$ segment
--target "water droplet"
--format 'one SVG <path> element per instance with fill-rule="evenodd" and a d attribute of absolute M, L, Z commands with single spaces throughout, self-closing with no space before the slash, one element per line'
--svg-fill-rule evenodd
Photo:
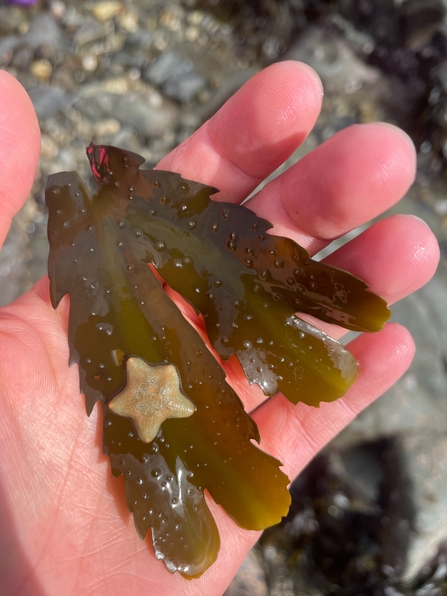
<path fill-rule="evenodd" d="M 161 183 L 159 181 L 155 180 L 153 183 L 153 185 L 155 188 L 159 188 L 161 187 Z"/>
<path fill-rule="evenodd" d="M 66 229 L 71 227 L 71 223 L 70 221 L 66 221 L 63 223 L 63 227 L 66 228 Z"/>
<path fill-rule="evenodd" d="M 160 252 L 164 251 L 166 249 L 166 245 L 164 241 L 157 241 L 155 245 L 156 250 Z"/>
<path fill-rule="evenodd" d="M 140 486 L 141 485 L 143 484 L 143 480 L 140 476 L 137 480 L 137 482 Z"/>
<path fill-rule="evenodd" d="M 197 226 L 197 225 L 196 221 L 192 220 L 191 219 L 188 223 L 188 227 L 190 230 L 194 230 Z"/>
<path fill-rule="evenodd" d="M 253 259 L 249 258 L 246 258 L 245 261 L 245 265 L 249 267 L 251 267 L 253 264 Z"/>
<path fill-rule="evenodd" d="M 161 475 L 161 470 L 157 468 L 155 468 L 151 471 L 151 475 L 156 478 L 160 477 Z"/>
<path fill-rule="evenodd" d="M 288 277 L 290 278 L 287 278 L 287 284 L 291 286 L 294 285 L 295 281 L 292 277 Z"/>
<path fill-rule="evenodd" d="M 120 220 L 118 224 L 118 226 L 121 230 L 122 229 L 125 227 L 125 222 L 124 220 Z"/>
<path fill-rule="evenodd" d="M 274 262 L 274 266 L 277 268 L 283 268 L 284 266 L 284 260 L 280 258 L 276 258 Z"/>
<path fill-rule="evenodd" d="M 210 227 L 211 231 L 216 232 L 219 230 L 219 225 L 216 223 L 212 223 Z"/>
<path fill-rule="evenodd" d="M 124 242 L 120 241 L 117 243 L 117 247 L 120 248 L 122 248 L 124 244 L 122 243 Z"/>
<path fill-rule="evenodd" d="M 260 284 L 256 283 L 253 286 L 253 291 L 255 292 L 259 292 L 262 288 L 262 286 Z"/>
<path fill-rule="evenodd" d="M 250 341 L 247 340 L 243 342 L 243 344 L 244 348 L 249 349 L 253 346 L 252 345 Z"/>
<path fill-rule="evenodd" d="M 160 204 L 165 205 L 169 204 L 170 200 L 170 197 L 166 196 L 162 196 L 159 200 Z"/>
<path fill-rule="evenodd" d="M 136 230 L 135 232 L 135 236 L 137 237 L 141 237 L 142 235 L 142 231 L 140 230 Z"/>
<path fill-rule="evenodd" d="M 129 264 L 128 266 L 127 264 L 126 270 L 130 272 L 134 270 L 135 266 L 133 264 Z"/>
<path fill-rule="evenodd" d="M 224 283 L 220 280 L 214 280 L 213 285 L 216 287 L 221 287 L 223 284 Z"/>

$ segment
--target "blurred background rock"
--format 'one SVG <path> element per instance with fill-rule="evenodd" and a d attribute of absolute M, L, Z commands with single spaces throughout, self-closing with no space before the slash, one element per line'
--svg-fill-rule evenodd
<path fill-rule="evenodd" d="M 438 237 L 443 257 L 435 278 L 422 290 L 393 307 L 393 318 L 407 326 L 415 338 L 418 351 L 413 364 L 402 380 L 361 416 L 317 457 L 292 486 L 293 506 L 285 522 L 266 531 L 229 588 L 226 596 L 258 595 L 437 596 L 447 594 L 447 324 L 445 314 L 447 302 L 447 177 L 447 0 L 109 0 L 82 2 L 55 0 L 10 4 L 0 2 L 0 66 L 15 75 L 30 93 L 42 127 L 42 157 L 32 194 L 14 221 L 0 256 L 0 304 L 7 304 L 26 290 L 46 272 L 47 246 L 43 193 L 47 174 L 63 170 L 77 170 L 83 178 L 89 175 L 84 147 L 91 141 L 118 145 L 140 153 L 151 166 L 199 127 L 253 74 L 274 61 L 292 58 L 309 63 L 320 75 L 325 87 L 324 108 L 314 131 L 285 167 L 339 130 L 354 123 L 383 120 L 402 126 L 413 138 L 418 152 L 418 177 L 414 186 L 393 212 L 414 213 L 428 222 Z"/>

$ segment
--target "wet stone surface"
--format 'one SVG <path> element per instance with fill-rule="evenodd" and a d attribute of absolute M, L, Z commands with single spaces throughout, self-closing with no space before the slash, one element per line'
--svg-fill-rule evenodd
<path fill-rule="evenodd" d="M 413 365 L 399 383 L 348 427 L 304 472 L 292 487 L 293 507 L 284 523 L 267 531 L 254 552 L 250 554 L 226 595 L 359 594 L 437 596 L 447 593 L 447 495 L 445 489 L 447 450 L 447 356 L 445 310 L 447 299 L 447 198 L 445 174 L 447 159 L 447 73 L 445 64 L 447 27 L 447 0 L 331 0 L 241 2 L 236 0 L 167 2 L 147 1 L 74 3 L 52 0 L 28 8 L 0 5 L 0 66 L 18 77 L 33 99 L 42 129 L 42 155 L 32 194 L 14 221 L 0 256 L 0 305 L 9 303 L 45 273 L 47 256 L 46 217 L 42 199 L 47 176 L 58 171 L 77 170 L 83 179 L 87 177 L 85 150 L 90 141 L 118 145 L 141 154 L 151 166 L 194 131 L 253 74 L 272 61 L 288 58 L 303 60 L 318 71 L 326 88 L 323 110 L 315 129 L 287 166 L 339 130 L 351 124 L 382 119 L 403 126 L 416 142 L 419 166 L 417 183 L 393 212 L 417 214 L 430 224 L 440 242 L 442 258 L 438 273 L 426 287 L 393 308 L 393 318 L 411 329 L 418 349 Z"/>

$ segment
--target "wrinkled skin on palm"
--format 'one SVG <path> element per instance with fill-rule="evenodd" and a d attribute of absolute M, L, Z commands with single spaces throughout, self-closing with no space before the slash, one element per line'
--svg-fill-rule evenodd
<path fill-rule="evenodd" d="M 257 383 L 268 397 L 280 391 L 291 401 L 314 405 L 343 396 L 357 375 L 357 362 L 340 344 L 295 315 L 300 311 L 356 331 L 376 331 L 390 316 L 384 300 L 369 292 L 365 283 L 346 272 L 311 260 L 307 252 L 291 240 L 267 234 L 271 225 L 245 207 L 211 200 L 214 189 L 169 172 L 141 170 L 142 157 L 114 147 L 90 145 L 87 152 L 99 191 L 92 197 L 75 171 L 50 175 L 46 193 L 49 217 L 51 299 L 55 309 L 65 293 L 70 295 L 69 339 L 71 364 L 79 364 L 81 391 L 85 394 L 88 414 L 99 399 L 103 408 L 103 450 L 110 458 L 113 474 L 125 476 L 127 503 L 142 539 L 150 528 L 156 556 L 164 561 L 169 571 L 178 571 L 186 577 L 197 577 L 213 563 L 219 550 L 219 533 L 203 496 L 204 488 L 242 528 L 260 530 L 279 521 L 287 512 L 290 499 L 280 462 L 258 449 L 251 440 L 260 441 L 258 430 L 233 389 L 226 383 L 225 373 L 204 342 L 163 289 L 150 266 L 203 317 L 210 344 L 224 361 L 234 356 L 239 360 L 249 383 Z"/>

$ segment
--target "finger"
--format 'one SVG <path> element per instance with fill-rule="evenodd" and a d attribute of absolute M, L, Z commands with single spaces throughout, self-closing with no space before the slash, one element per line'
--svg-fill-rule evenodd
<path fill-rule="evenodd" d="M 355 125 L 339 132 L 310 153 L 265 187 L 250 201 L 249 206 L 259 215 L 275 223 L 275 234 L 289 235 L 313 252 L 320 250 L 327 242 L 368 221 L 386 210 L 403 196 L 415 179 L 416 157 L 414 146 L 408 136 L 394 126 L 375 123 L 364 125 Z"/>
<path fill-rule="evenodd" d="M 192 136 L 162 160 L 157 167 L 181 173 L 184 177 L 215 186 L 221 191 L 216 198 L 240 203 L 268 175 L 284 162 L 302 142 L 311 130 L 319 113 L 322 99 L 322 87 L 317 75 L 310 67 L 296 62 L 286 61 L 266 68 L 251 79 L 207 122 Z"/>
<path fill-rule="evenodd" d="M 5 71 L 0 71 L 0 226 L 0 248 L 3 242 L 10 225 L 12 218 L 22 206 L 31 188 L 34 178 L 40 151 L 40 134 L 37 118 L 30 99 L 19 82 Z"/>
<path fill-rule="evenodd" d="M 324 262 L 346 270 L 365 281 L 369 286 L 369 290 L 381 296 L 390 305 L 416 291 L 428 282 L 436 271 L 440 256 L 440 250 L 436 238 L 424 221 L 412 215 L 396 215 L 377 222 L 358 236 L 327 257 Z M 312 317 L 306 316 L 307 320 L 335 339 L 340 338 L 347 332 L 339 326 L 323 323 Z"/>
<path fill-rule="evenodd" d="M 369 283 L 369 290 L 380 295 L 390 304 L 394 303 L 425 285 L 435 273 L 440 257 L 439 246 L 435 236 L 424 221 L 412 215 L 396 215 L 377 222 L 362 233 L 327 257 L 324 262 L 345 269 Z"/>
<path fill-rule="evenodd" d="M 398 324 L 390 323 L 379 333 L 361 335 L 350 343 L 348 347 L 359 362 L 360 373 L 356 382 L 342 399 L 331 403 L 322 403 L 318 409 L 302 404 L 294 406 L 281 395 L 276 396 L 257 409 L 252 415 L 259 427 L 262 439 L 261 448 L 272 454 L 284 463 L 284 471 L 293 479 L 307 464 L 315 454 L 354 418 L 357 414 L 394 384 L 408 368 L 414 355 L 414 343 L 408 331 Z"/>

